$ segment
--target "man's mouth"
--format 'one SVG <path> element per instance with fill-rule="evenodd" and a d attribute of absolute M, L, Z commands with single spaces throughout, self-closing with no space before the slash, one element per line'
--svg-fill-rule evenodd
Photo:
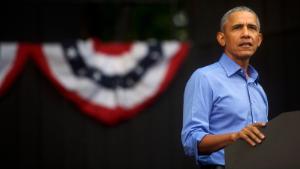
<path fill-rule="evenodd" d="M 252 43 L 250 42 L 243 42 L 238 45 L 241 47 L 246 47 L 244 48 L 252 47 Z"/>

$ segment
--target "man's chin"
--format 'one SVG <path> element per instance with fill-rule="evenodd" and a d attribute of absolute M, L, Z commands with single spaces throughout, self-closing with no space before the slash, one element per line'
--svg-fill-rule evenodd
<path fill-rule="evenodd" d="M 255 53 L 251 52 L 242 52 L 237 55 L 237 56 L 239 59 L 246 60 L 251 58 L 251 56 Z"/>

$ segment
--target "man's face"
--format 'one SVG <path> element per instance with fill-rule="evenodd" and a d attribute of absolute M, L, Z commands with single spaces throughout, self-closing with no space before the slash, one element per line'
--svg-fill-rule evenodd
<path fill-rule="evenodd" d="M 262 36 L 259 30 L 255 14 L 245 11 L 233 12 L 229 17 L 227 21 L 224 26 L 224 31 L 218 33 L 217 38 L 220 45 L 224 47 L 225 52 L 230 58 L 241 60 L 248 59 L 254 54 L 256 50 L 260 45 L 262 40 Z"/>

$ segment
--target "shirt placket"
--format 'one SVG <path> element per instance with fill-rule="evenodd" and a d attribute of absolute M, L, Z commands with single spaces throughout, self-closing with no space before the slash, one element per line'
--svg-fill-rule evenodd
<path fill-rule="evenodd" d="M 252 84 L 251 79 L 251 77 L 248 77 L 247 79 L 246 73 L 242 70 L 240 71 L 242 78 L 243 76 L 244 82 L 245 80 L 245 85 L 247 93 L 249 106 L 249 112 L 247 114 L 247 124 L 252 124 L 254 123 L 253 110 L 253 104 L 250 89 Z"/>
<path fill-rule="evenodd" d="M 249 123 L 253 123 L 251 124 L 255 123 L 253 112 L 253 103 L 254 105 L 253 98 L 251 96 L 251 88 L 253 83 L 248 81 L 246 83 L 247 92 L 248 96 L 248 100 L 250 108 L 249 115 L 248 117 L 250 117 Z"/>

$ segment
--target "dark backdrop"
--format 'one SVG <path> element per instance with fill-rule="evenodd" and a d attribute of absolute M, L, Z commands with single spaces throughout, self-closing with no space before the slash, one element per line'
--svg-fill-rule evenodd
<path fill-rule="evenodd" d="M 27 41 L 38 42 L 98 36 L 108 40 L 115 40 L 146 39 L 153 35 L 147 33 L 151 28 L 144 27 L 136 28 L 137 23 L 129 22 L 132 17 L 128 14 L 134 7 L 149 5 L 153 8 L 164 6 L 171 11 L 179 9 L 186 12 L 189 22 L 186 28 L 191 46 L 190 53 L 170 86 L 152 106 L 142 112 L 136 117 L 113 127 L 106 126 L 80 112 L 78 108 L 62 96 L 40 72 L 32 61 L 28 62 L 24 70 L 4 96 L 0 97 L 1 153 L 0 168 L 78 168 L 129 169 L 196 168 L 193 158 L 185 157 L 180 142 L 180 135 L 182 119 L 182 97 L 185 84 L 192 72 L 197 68 L 216 61 L 222 52 L 215 39 L 215 34 L 219 27 L 219 21 L 222 14 L 230 8 L 239 5 L 247 5 L 255 10 L 260 17 L 264 36 L 263 44 L 251 62 L 259 70 L 261 83 L 265 89 L 269 99 L 270 119 L 283 112 L 299 109 L 299 74 L 298 53 L 300 33 L 300 25 L 299 21 L 300 13 L 298 1 L 284 0 L 276 1 L 272 0 L 248 1 L 209 0 L 171 1 L 116 1 L 112 2 L 99 0 L 87 1 L 82 0 L 72 1 L 65 0 L 54 2 L 12 2 L 7 3 L 1 2 L 0 11 L 1 29 L 0 33 L 1 41 Z M 156 35 L 160 38 L 176 38 L 172 25 L 164 29 L 166 36 L 161 36 L 159 28 Z M 129 37 L 127 32 L 139 32 Z M 153 13 L 165 12 L 165 10 L 157 10 Z M 110 16 L 106 11 L 112 11 Z M 105 36 L 112 33 L 110 37 Z"/>

